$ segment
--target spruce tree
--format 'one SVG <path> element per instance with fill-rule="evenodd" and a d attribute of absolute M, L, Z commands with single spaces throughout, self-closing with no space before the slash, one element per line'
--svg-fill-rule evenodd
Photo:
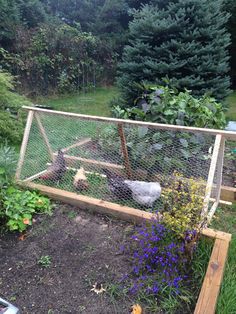
<path fill-rule="evenodd" d="M 138 84 L 142 82 L 156 83 L 160 84 L 163 78 L 167 77 L 171 80 L 171 84 L 181 90 L 185 88 L 192 91 L 194 95 L 201 95 L 207 92 L 210 93 L 219 100 L 227 96 L 229 91 L 230 82 L 228 74 L 229 68 L 229 58 L 227 49 L 230 44 L 230 37 L 225 27 L 230 15 L 223 11 L 223 0 L 153 0 L 152 4 L 143 6 L 140 10 L 133 11 L 134 19 L 129 25 L 130 35 L 130 42 L 124 49 L 122 61 L 120 65 L 118 84 L 120 88 L 127 106 L 133 106 L 133 101 L 138 95 L 139 91 Z"/>

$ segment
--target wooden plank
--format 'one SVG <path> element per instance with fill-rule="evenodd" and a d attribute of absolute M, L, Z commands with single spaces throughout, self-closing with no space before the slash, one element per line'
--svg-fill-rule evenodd
<path fill-rule="evenodd" d="M 78 147 L 79 147 L 90 142 L 91 140 L 91 138 L 86 138 L 74 144 L 63 149 L 62 150 L 64 153 L 68 151 L 73 148 Z"/>
<path fill-rule="evenodd" d="M 37 112 L 35 115 L 38 126 L 41 134 L 47 147 L 48 151 L 49 154 L 52 161 L 54 160 L 53 150 L 52 149 L 50 144 L 45 130 L 43 126 L 39 116 Z"/>
<path fill-rule="evenodd" d="M 46 170 L 44 170 L 34 175 L 32 175 L 32 176 L 27 178 L 22 181 L 25 182 L 33 181 L 33 180 L 38 178 L 43 174 L 47 172 L 47 168 Z"/>
<path fill-rule="evenodd" d="M 54 188 L 49 187 L 44 185 L 38 184 L 31 182 L 18 181 L 18 184 L 24 187 L 38 190 L 43 193 L 56 200 L 60 200 L 67 203 L 75 205 L 80 207 L 81 205 L 86 204 L 83 208 L 88 209 L 95 204 L 95 208 L 99 210 L 99 205 L 106 208 L 106 214 L 112 214 L 115 208 L 116 216 L 118 218 L 126 220 L 127 216 L 123 216 L 123 209 L 128 216 L 128 220 L 136 223 L 140 222 L 140 217 L 150 220 L 157 216 L 150 213 L 146 212 L 142 210 L 134 209 L 126 206 L 122 206 L 117 204 L 100 200 L 85 196 L 78 195 L 77 193 L 69 192 L 60 189 Z M 230 234 L 219 231 L 209 228 L 205 228 L 201 230 L 201 234 L 208 237 L 212 238 L 223 239 L 228 239 L 230 242 L 231 236 Z M 119 217 L 119 210 L 121 210 L 121 214 Z M 109 211 L 111 207 L 111 212 Z"/>
<path fill-rule="evenodd" d="M 65 160 L 78 161 L 89 164 L 99 167 L 104 168 L 109 168 L 121 170 L 124 169 L 124 166 L 111 163 L 106 162 L 98 161 L 91 159 L 89 159 L 78 157 L 68 155 L 64 155 Z M 54 156 L 58 155 L 56 154 L 58 153 L 54 153 Z"/>
<path fill-rule="evenodd" d="M 216 137 L 214 147 L 212 156 L 211 161 L 208 177 L 207 185 L 206 186 L 206 190 L 203 207 L 202 214 L 202 215 L 204 218 L 207 213 L 210 199 L 214 180 L 215 171 L 219 153 L 220 146 L 222 141 L 222 135 L 219 135 L 219 133 Z"/>
<path fill-rule="evenodd" d="M 129 125 L 138 126 L 145 126 L 150 128 L 166 130 L 180 131 L 191 132 L 199 132 L 210 135 L 217 135 L 219 134 L 223 136 L 227 139 L 236 140 L 236 134 L 235 132 L 219 130 L 216 129 L 198 128 L 183 126 L 164 124 L 146 122 L 120 119 L 110 118 L 95 116 L 85 115 L 67 112 L 57 111 L 39 108 L 35 107 L 31 107 L 23 106 L 22 108 L 26 110 L 31 110 L 39 112 L 43 112 L 48 114 L 59 115 L 70 117 L 78 118 L 82 120 L 88 120 L 104 122 L 117 124 L 121 123 Z"/>
<path fill-rule="evenodd" d="M 130 164 L 128 152 L 126 142 L 125 136 L 123 128 L 123 124 L 119 123 L 121 124 L 118 124 L 118 132 L 120 137 L 121 143 L 121 147 L 124 159 L 125 171 L 126 169 L 127 176 L 130 180 L 132 177 L 132 172 Z"/>
<path fill-rule="evenodd" d="M 215 239 L 219 239 L 229 241 L 231 241 L 232 236 L 231 234 L 216 230 L 215 230 L 211 228 L 205 228 L 201 230 L 201 234 L 208 237 Z"/>
<path fill-rule="evenodd" d="M 29 111 L 26 124 L 26 127 L 25 127 L 23 139 L 20 151 L 20 155 L 19 159 L 15 176 L 16 179 L 18 180 L 20 177 L 21 172 L 24 161 L 24 159 L 26 151 L 28 141 L 31 127 L 34 115 L 34 111 Z"/>
<path fill-rule="evenodd" d="M 224 186 L 221 187 L 221 191 L 220 198 L 223 200 L 233 202 L 233 203 L 236 202 L 236 188 L 232 187 Z"/>
<path fill-rule="evenodd" d="M 53 199 L 57 200 L 77 206 L 85 210 L 92 210 L 102 214 L 106 214 L 123 220 L 132 222 L 137 223 L 142 223 L 144 219 L 151 219 L 155 216 L 153 214 L 133 208 L 128 207 L 105 201 L 77 194 L 72 192 L 68 192 L 63 190 L 29 182 L 22 182 L 21 185 L 25 187 L 37 190 L 48 196 Z"/>
<path fill-rule="evenodd" d="M 217 298 L 220 290 L 220 286 L 223 278 L 224 269 L 227 257 L 228 249 L 229 245 L 229 241 L 220 239 L 216 239 L 206 273 L 201 290 L 195 309 L 194 314 L 214 314 L 215 312 L 217 302 Z"/>

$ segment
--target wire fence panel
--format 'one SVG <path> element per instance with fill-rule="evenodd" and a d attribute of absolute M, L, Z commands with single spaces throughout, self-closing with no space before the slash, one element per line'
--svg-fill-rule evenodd
<path fill-rule="evenodd" d="M 216 135 L 188 131 L 156 129 L 152 127 L 118 123 L 111 121 L 98 121 L 90 119 L 53 114 L 37 111 L 33 121 L 29 137 L 20 178 L 22 180 L 28 180 L 49 186 L 132 207 L 147 210 L 162 209 L 163 205 L 162 194 L 164 190 L 174 186 L 178 189 L 178 184 L 174 184 L 177 177 L 186 182 L 192 180 L 199 185 L 198 194 L 204 198 Z"/>

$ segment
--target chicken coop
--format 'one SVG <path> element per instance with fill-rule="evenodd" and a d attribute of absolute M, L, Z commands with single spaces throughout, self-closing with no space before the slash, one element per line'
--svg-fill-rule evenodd
<path fill-rule="evenodd" d="M 43 109 L 35 107 L 24 107 L 28 114 L 16 175 L 17 182 L 26 186 L 37 189 L 55 199 L 75 204 L 86 209 L 95 209 L 101 212 L 127 218 L 131 210 L 137 219 L 142 219 L 154 211 L 161 212 L 165 206 L 163 195 L 168 195 L 184 186 L 186 195 L 191 190 L 202 200 L 202 214 L 211 219 L 219 203 L 222 178 L 225 140 L 236 140 L 236 134 L 232 132 L 143 122 L 83 115 L 72 113 Z M 191 189 L 191 184 L 196 188 Z"/>

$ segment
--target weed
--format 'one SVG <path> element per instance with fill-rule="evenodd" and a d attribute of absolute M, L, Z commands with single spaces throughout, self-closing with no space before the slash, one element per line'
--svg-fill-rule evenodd
<path fill-rule="evenodd" d="M 49 267 L 51 265 L 52 261 L 50 256 L 48 255 L 43 255 L 43 257 L 42 255 L 38 261 L 38 264 L 45 268 Z"/>
<path fill-rule="evenodd" d="M 77 216 L 77 212 L 73 211 L 70 211 L 67 216 L 69 217 L 67 218 L 73 219 Z"/>

